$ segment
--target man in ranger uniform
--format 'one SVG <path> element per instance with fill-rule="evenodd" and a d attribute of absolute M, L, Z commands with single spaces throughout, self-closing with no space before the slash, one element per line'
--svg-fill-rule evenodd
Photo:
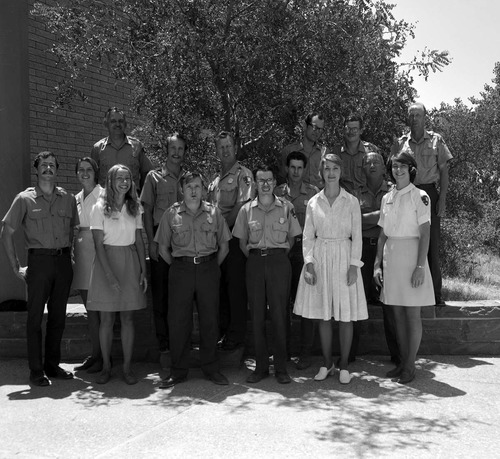
<path fill-rule="evenodd" d="M 425 130 L 426 116 L 425 106 L 421 103 L 413 103 L 408 109 L 408 125 L 410 129 L 410 133 L 404 135 L 395 142 L 391 150 L 391 157 L 402 151 L 407 151 L 415 158 L 417 165 L 417 173 L 414 184 L 419 188 L 426 191 L 431 201 L 431 225 L 428 258 L 434 289 L 436 305 L 444 305 L 441 294 L 442 286 L 442 281 L 439 256 L 440 238 L 440 218 L 445 215 L 446 205 L 446 198 L 449 184 L 448 161 L 453 158 L 445 142 L 439 133 Z"/>
<path fill-rule="evenodd" d="M 125 113 L 117 107 L 111 107 L 106 111 L 103 122 L 109 133 L 109 136 L 102 139 L 95 144 L 91 151 L 91 156 L 97 163 L 99 167 L 99 176 L 98 181 L 101 186 L 105 185 L 106 178 L 108 170 L 115 164 L 122 164 L 128 166 L 132 173 L 132 178 L 139 193 L 149 171 L 153 169 L 152 163 L 146 155 L 142 144 L 138 139 L 126 135 L 127 122 Z"/>
<path fill-rule="evenodd" d="M 246 333 L 247 313 L 247 295 L 245 277 L 246 258 L 239 247 L 239 242 L 237 238 L 229 240 L 229 253 L 221 267 L 220 298 L 220 324 L 221 344 L 223 349 L 230 351 L 244 345 Z M 231 231 L 240 208 L 247 202 L 253 198 L 254 190 L 254 184 L 251 171 L 237 161 L 234 140 L 229 132 L 221 131 L 215 139 L 217 155 L 221 163 L 221 171 L 209 186 L 209 193 L 208 200 L 220 209 Z"/>
<path fill-rule="evenodd" d="M 304 182 L 303 178 L 305 169 L 307 165 L 307 159 L 303 153 L 299 151 L 293 151 L 287 155 L 287 182 L 277 187 L 274 191 L 275 195 L 284 198 L 293 204 L 297 218 L 302 229 L 304 228 L 306 208 L 310 198 L 320 191 L 317 187 L 308 183 Z M 301 317 L 301 324 L 300 343 L 301 347 L 299 357 L 296 363 L 296 367 L 300 370 L 308 368 L 311 364 L 310 358 L 312 351 L 314 336 L 314 321 Z M 292 269 L 290 299 L 290 304 L 293 310 L 293 302 L 294 302 L 303 265 L 302 240 L 302 235 L 295 237 L 295 242 L 289 253 Z M 287 345 L 289 348 L 290 336 L 290 315 L 287 322 L 288 328 Z"/>
<path fill-rule="evenodd" d="M 49 377 L 72 379 L 74 375 L 59 366 L 61 354 L 61 342 L 65 325 L 66 307 L 73 276 L 71 257 L 71 247 L 73 239 L 73 228 L 79 224 L 75 198 L 55 184 L 59 165 L 57 159 L 53 153 L 46 151 L 38 154 L 34 162 L 34 167 L 37 171 L 37 185 L 27 189 L 16 196 L 9 210 L 3 219 L 2 238 L 9 261 L 16 276 L 26 282 L 28 294 L 27 309 L 27 331 L 26 331 L 31 384 L 38 386 L 50 386 Z M 21 228 L 24 230 L 25 242 L 28 253 L 28 267 L 20 266 L 13 240 L 13 233 Z M 46 302 L 48 311 L 46 329 L 44 358 L 42 356 L 42 331 L 41 326 Z"/>
<path fill-rule="evenodd" d="M 303 131 L 303 137 L 301 141 L 293 143 L 284 147 L 280 153 L 278 158 L 279 166 L 278 183 L 282 183 L 286 181 L 287 175 L 287 157 L 290 152 L 295 151 L 301 151 L 305 156 L 307 160 L 307 164 L 305 168 L 303 177 L 304 181 L 322 189 L 324 185 L 319 173 L 319 166 L 321 158 L 327 153 L 327 148 L 318 143 L 324 131 L 324 120 L 322 115 L 317 113 L 310 113 L 301 123 Z"/>
<path fill-rule="evenodd" d="M 335 146 L 333 152 L 339 156 L 342 160 L 342 173 L 340 183 L 348 192 L 356 196 L 359 188 L 363 188 L 366 183 L 366 178 L 362 164 L 364 156 L 369 152 L 379 152 L 379 148 L 372 144 L 361 140 L 361 135 L 363 134 L 364 126 L 362 117 L 357 115 L 351 115 L 344 120 L 344 144 Z"/>

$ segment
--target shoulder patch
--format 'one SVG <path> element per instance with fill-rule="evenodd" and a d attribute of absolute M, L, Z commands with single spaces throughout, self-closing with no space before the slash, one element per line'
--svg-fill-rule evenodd
<path fill-rule="evenodd" d="M 244 182 L 246 186 L 250 187 L 252 182 L 252 180 L 250 176 L 244 176 L 243 178 L 243 182 Z"/>
<path fill-rule="evenodd" d="M 428 206 L 429 204 L 429 197 L 427 195 L 423 195 L 422 194 L 421 199 L 425 206 Z"/>
<path fill-rule="evenodd" d="M 293 219 L 294 217 L 296 220 L 297 216 L 296 218 L 296 213 L 294 208 L 291 208 L 290 213 Z"/>

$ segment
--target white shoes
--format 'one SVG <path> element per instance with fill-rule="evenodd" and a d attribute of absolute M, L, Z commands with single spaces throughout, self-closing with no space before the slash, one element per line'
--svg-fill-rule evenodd
<path fill-rule="evenodd" d="M 340 373 L 339 380 L 341 384 L 349 384 L 352 378 L 348 370 L 341 370 Z"/>
<path fill-rule="evenodd" d="M 335 365 L 333 363 L 332 366 L 329 370 L 325 367 L 320 367 L 319 372 L 314 376 L 314 380 L 319 381 L 325 380 L 328 376 L 329 375 L 333 375 L 335 369 Z"/>

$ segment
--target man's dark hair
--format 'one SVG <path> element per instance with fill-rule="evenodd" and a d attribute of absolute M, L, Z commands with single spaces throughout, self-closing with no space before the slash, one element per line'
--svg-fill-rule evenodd
<path fill-rule="evenodd" d="M 113 112 L 116 112 L 122 115 L 125 122 L 126 122 L 126 115 L 124 111 L 117 107 L 110 107 L 109 110 L 108 108 L 104 114 L 104 118 L 103 123 L 106 127 L 106 125 L 109 121 L 110 114 Z"/>
<path fill-rule="evenodd" d="M 184 135 L 178 132 L 174 132 L 174 133 L 168 135 L 166 142 L 167 144 L 167 148 L 168 150 L 169 143 L 175 139 L 176 139 L 180 140 L 184 142 L 184 148 L 186 152 L 188 149 L 188 143 Z"/>
<path fill-rule="evenodd" d="M 356 113 L 352 113 L 350 114 L 344 118 L 344 127 L 350 122 L 359 122 L 359 126 L 361 130 L 362 129 L 364 125 L 364 121 L 362 116 L 360 114 Z"/>
<path fill-rule="evenodd" d="M 307 158 L 302 151 L 292 151 L 287 155 L 286 162 L 287 167 L 289 167 L 292 160 L 302 161 L 304 166 L 304 169 L 307 165 Z"/>
<path fill-rule="evenodd" d="M 33 165 L 35 169 L 37 169 L 41 160 L 43 159 L 47 159 L 49 157 L 54 157 L 56 164 L 56 170 L 60 169 L 59 168 L 59 164 L 57 158 L 55 154 L 49 151 L 43 151 L 36 155 Z"/>
<path fill-rule="evenodd" d="M 275 167 L 271 165 L 263 163 L 259 163 L 261 164 L 257 164 L 253 171 L 254 180 L 257 180 L 256 176 L 259 171 L 262 172 L 272 172 L 274 179 L 277 176 Z"/>
<path fill-rule="evenodd" d="M 188 184 L 194 180 L 199 177 L 201 181 L 203 188 L 206 188 L 206 182 L 204 177 L 202 173 L 198 171 L 187 171 L 182 174 L 182 175 L 180 179 L 180 185 L 182 189 L 185 184 Z"/>
<path fill-rule="evenodd" d="M 316 116 L 317 116 L 319 120 L 323 120 L 324 121 L 323 115 L 319 113 L 314 112 L 310 112 L 306 117 L 304 121 L 305 121 L 306 125 L 311 125 L 312 123 L 312 119 Z"/>

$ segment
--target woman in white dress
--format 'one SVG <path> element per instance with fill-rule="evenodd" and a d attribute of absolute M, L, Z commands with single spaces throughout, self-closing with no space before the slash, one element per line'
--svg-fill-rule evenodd
<path fill-rule="evenodd" d="M 86 309 L 91 270 L 95 255 L 95 248 L 90 226 L 90 212 L 97 201 L 102 189 L 97 183 L 98 177 L 98 165 L 91 157 L 85 157 L 78 160 L 75 169 L 77 177 L 83 188 L 75 197 L 80 223 L 79 229 L 74 241 L 74 259 L 72 289 L 78 289 Z M 102 371 L 102 359 L 99 338 L 99 325 L 100 321 L 98 311 L 87 311 L 87 318 L 89 334 L 91 345 L 91 353 L 81 365 L 75 367 L 75 371 L 85 370 L 89 373 L 96 373 Z"/>
<path fill-rule="evenodd" d="M 374 266 L 374 280 L 382 288 L 381 299 L 385 306 L 393 309 L 396 325 L 396 334 L 402 362 L 386 374 L 401 384 L 407 384 L 415 378 L 415 362 L 422 335 L 421 306 L 434 305 L 434 292 L 427 257 L 430 233 L 430 200 L 426 192 L 417 188 L 413 184 L 417 171 L 417 165 L 414 158 L 408 153 L 402 152 L 388 160 L 387 170 L 397 186 L 383 197 L 379 222 L 382 228 L 378 241 L 377 254 Z"/>
<path fill-rule="evenodd" d="M 100 384 L 106 384 L 111 377 L 111 365 L 110 358 L 113 335 L 113 328 L 116 312 L 120 313 L 122 347 L 123 351 L 123 376 L 126 384 L 134 384 L 138 382 L 130 367 L 134 338 L 133 312 L 146 307 L 145 292 L 147 287 L 146 274 L 145 251 L 142 235 L 142 211 L 130 169 L 123 165 L 117 164 L 108 171 L 105 189 L 91 212 L 91 225 L 96 251 L 96 256 L 91 275 L 88 303 L 88 310 L 100 311 L 100 340 L 103 359 L 103 368 L 96 382 Z"/>
<path fill-rule="evenodd" d="M 347 385 L 352 379 L 347 369 L 349 353 L 352 341 L 353 321 L 368 319 L 367 306 L 360 272 L 362 247 L 362 234 L 360 205 L 356 198 L 340 187 L 342 161 L 337 155 L 327 154 L 322 159 L 320 165 L 320 173 L 326 187 L 308 201 L 303 237 L 304 265 L 294 307 L 294 313 L 305 318 L 318 320 L 324 364 L 313 379 L 322 381 L 335 370 L 332 354 L 333 333 L 332 328 L 332 318 L 339 322 L 340 357 L 340 382 Z"/>

